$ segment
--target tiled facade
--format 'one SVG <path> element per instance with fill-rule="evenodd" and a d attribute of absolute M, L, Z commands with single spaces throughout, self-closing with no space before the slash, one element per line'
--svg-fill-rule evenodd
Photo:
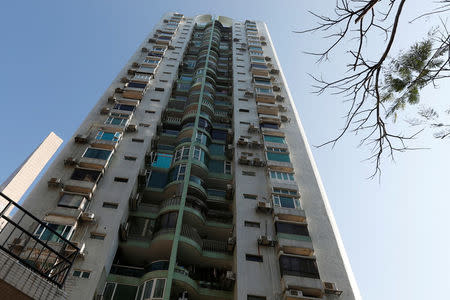
<path fill-rule="evenodd" d="M 190 18 L 171 12 L 164 16 L 116 78 L 24 203 L 27 209 L 81 249 L 63 288 L 70 299 L 308 299 L 360 299 L 330 208 L 265 23 L 202 15 Z M 51 233 L 36 227 L 34 234 L 44 241 L 58 241 Z"/>

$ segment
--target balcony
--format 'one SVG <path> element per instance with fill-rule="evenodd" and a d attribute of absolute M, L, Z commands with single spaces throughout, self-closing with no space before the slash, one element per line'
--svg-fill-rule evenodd
<path fill-rule="evenodd" d="M 66 279 L 75 260 L 80 253 L 80 249 L 73 243 L 51 228 L 47 223 L 43 222 L 2 193 L 0 193 L 0 207 L 4 207 L 0 214 L 0 221 L 4 226 L 0 234 L 0 239 L 2 242 L 0 249 L 10 257 L 14 258 L 21 264 L 39 276 L 61 288 L 63 287 Z M 38 224 L 41 233 L 46 232 L 47 236 L 47 240 L 41 239 L 36 235 L 30 224 Z M 17 273 L 17 281 L 24 282 L 31 280 L 26 272 Z M 6 216 L 13 209 L 17 210 L 13 217 Z M 49 241 L 51 236 L 56 242 Z"/>
<path fill-rule="evenodd" d="M 291 208 L 287 208 L 278 206 L 274 206 L 274 210 L 273 213 L 275 218 L 281 220 L 296 222 L 305 222 L 306 220 L 306 216 L 304 210 L 300 209 Z"/>
<path fill-rule="evenodd" d="M 281 276 L 281 283 L 283 288 L 287 289 L 301 290 L 303 295 L 310 295 L 317 298 L 321 298 L 323 295 L 323 290 L 322 281 L 317 278 L 313 278 L 294 276 L 285 274 Z M 306 298 L 307 300 L 312 299 L 310 298 Z M 293 299 L 298 299 L 297 297 Z M 298 298 L 301 299 L 303 298 Z"/>

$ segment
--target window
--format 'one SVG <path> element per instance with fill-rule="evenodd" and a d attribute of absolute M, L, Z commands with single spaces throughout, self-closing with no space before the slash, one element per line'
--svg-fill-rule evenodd
<path fill-rule="evenodd" d="M 75 168 L 74 172 L 72 174 L 70 179 L 75 180 L 85 181 L 92 182 L 97 182 L 100 177 L 101 173 L 101 171 L 86 169 Z"/>
<path fill-rule="evenodd" d="M 239 109 L 239 112 L 249 113 L 249 109 Z"/>
<path fill-rule="evenodd" d="M 204 162 L 205 160 L 205 151 L 199 147 L 195 146 L 194 149 L 193 158 L 200 161 Z"/>
<path fill-rule="evenodd" d="M 275 143 L 286 144 L 285 139 L 284 137 L 279 136 L 263 135 L 265 143 L 266 142 L 270 142 Z"/>
<path fill-rule="evenodd" d="M 153 90 L 160 92 L 164 92 L 164 88 L 159 87 L 155 87 L 155 89 Z"/>
<path fill-rule="evenodd" d="M 108 160 L 110 157 L 112 153 L 112 151 L 103 149 L 91 148 L 87 148 L 83 156 L 84 157 L 96 159 Z"/>
<path fill-rule="evenodd" d="M 272 179 L 280 180 L 285 181 L 295 181 L 294 175 L 293 173 L 274 171 L 269 171 L 270 177 Z"/>
<path fill-rule="evenodd" d="M 246 254 L 246 260 L 249 261 L 259 262 L 263 262 L 263 257 L 260 255 L 258 255 Z"/>
<path fill-rule="evenodd" d="M 244 98 L 240 98 L 237 100 L 242 101 L 248 102 L 248 99 Z"/>
<path fill-rule="evenodd" d="M 275 228 L 277 233 L 283 233 L 295 235 L 308 236 L 309 238 L 309 232 L 306 224 L 291 223 L 283 222 L 275 222 Z"/>
<path fill-rule="evenodd" d="M 318 269 L 315 260 L 307 258 L 291 256 L 281 255 L 279 259 L 280 269 L 280 273 L 283 275 L 287 275 L 304 277 L 315 278 L 319 279 L 320 278 Z"/>
<path fill-rule="evenodd" d="M 78 209 L 83 210 L 87 204 L 87 200 L 84 196 L 80 195 L 73 194 L 69 194 L 63 193 L 58 202 L 58 206 L 63 207 Z"/>
<path fill-rule="evenodd" d="M 256 172 L 252 171 L 242 171 L 242 175 L 249 176 L 256 176 Z"/>
<path fill-rule="evenodd" d="M 250 122 L 240 121 L 240 124 L 246 125 L 250 125 Z"/>
<path fill-rule="evenodd" d="M 266 123 L 261 123 L 260 126 L 260 128 L 266 128 L 275 129 L 279 129 L 279 125 L 278 124 Z"/>
<path fill-rule="evenodd" d="M 149 80 L 151 75 L 148 74 L 144 74 L 136 73 L 133 79 L 136 80 L 142 80 L 147 81 Z M 147 62 L 147 60 L 143 61 L 146 62 Z"/>
<path fill-rule="evenodd" d="M 143 143 L 144 141 L 144 139 L 132 138 L 132 142 Z"/>
<path fill-rule="evenodd" d="M 220 140 L 225 141 L 227 136 L 227 131 L 215 129 L 213 129 L 211 133 L 212 139 L 215 140 Z"/>
<path fill-rule="evenodd" d="M 286 162 L 290 162 L 290 159 L 289 154 L 285 153 L 284 153 L 266 152 L 267 156 L 267 159 L 273 161 Z M 284 151 L 278 151 L 281 152 L 286 152 Z M 268 149 L 268 151 L 272 151 L 270 150 Z"/>
<path fill-rule="evenodd" d="M 49 223 L 45 223 L 47 227 L 45 227 L 41 225 L 38 226 L 34 234 L 34 236 L 35 236 L 41 240 L 46 241 L 56 242 L 60 242 L 61 240 L 58 236 L 51 231 L 52 230 L 59 234 L 61 236 L 66 239 L 70 239 L 71 236 L 73 232 L 73 226 L 66 225 L 62 225 Z M 50 228 L 51 230 L 47 229 Z"/>
<path fill-rule="evenodd" d="M 107 300 L 130 299 L 130 295 L 136 295 L 137 291 L 137 287 L 135 286 L 120 284 L 115 283 L 111 282 L 107 282 L 104 289 L 102 298 L 103 300 Z M 134 297 L 131 298 L 134 300 Z"/>
<path fill-rule="evenodd" d="M 130 111 L 134 111 L 136 107 L 132 105 L 119 104 L 115 104 L 113 108 L 119 110 Z"/>
<path fill-rule="evenodd" d="M 225 161 L 224 164 L 225 164 L 224 173 L 226 174 L 231 175 L 231 162 L 229 161 Z"/>
<path fill-rule="evenodd" d="M 123 114 L 111 113 L 109 117 L 105 120 L 104 124 L 111 125 L 116 125 L 123 126 L 127 125 L 129 115 L 125 114 Z"/>
<path fill-rule="evenodd" d="M 178 211 L 173 211 L 175 212 L 171 212 L 160 215 L 156 220 L 155 225 L 155 229 L 154 233 L 160 230 L 165 229 L 175 228 L 176 226 L 178 215 Z"/>
<path fill-rule="evenodd" d="M 261 296 L 247 295 L 247 300 L 266 300 L 266 297 Z"/>
<path fill-rule="evenodd" d="M 156 168 L 161 168 L 166 169 L 170 168 L 172 162 L 173 156 L 172 154 L 161 153 L 157 152 L 153 161 L 151 165 Z"/>
<path fill-rule="evenodd" d="M 273 202 L 274 206 L 288 208 L 301 209 L 300 202 L 299 198 L 286 196 L 280 195 L 273 195 Z"/>
<path fill-rule="evenodd" d="M 98 131 L 97 135 L 96 135 L 95 139 L 99 140 L 103 140 L 116 142 L 119 141 L 120 137 L 121 137 L 122 133 L 118 132 L 112 132 Z"/>
<path fill-rule="evenodd" d="M 180 148 L 175 152 L 174 158 L 174 162 L 176 162 L 180 160 L 187 160 L 189 157 L 189 148 L 188 146 L 184 146 Z"/>
<path fill-rule="evenodd" d="M 105 233 L 94 232 L 90 232 L 90 238 L 94 239 L 103 240 L 105 239 L 106 235 Z"/>
<path fill-rule="evenodd" d="M 119 177 L 115 177 L 114 180 L 116 182 L 126 183 L 128 182 L 128 178 Z"/>
<path fill-rule="evenodd" d="M 244 223 L 245 227 L 249 227 L 260 228 L 260 224 L 259 222 L 245 221 Z"/>
<path fill-rule="evenodd" d="M 265 88 L 259 87 L 255 87 L 255 89 L 256 93 L 271 94 L 273 93 L 272 88 Z"/>
<path fill-rule="evenodd" d="M 248 199 L 255 200 L 257 199 L 257 195 L 251 194 L 243 194 L 244 199 Z"/>
<path fill-rule="evenodd" d="M 150 73 L 153 74 L 155 70 L 155 68 L 154 67 L 150 67 L 140 66 L 139 69 L 140 72 Z"/>
<path fill-rule="evenodd" d="M 183 180 L 184 180 L 186 168 L 186 164 L 180 164 L 169 173 L 171 173 L 171 177 L 172 181 Z"/>
<path fill-rule="evenodd" d="M 145 113 L 154 114 L 157 112 L 150 110 L 145 110 Z"/>
<path fill-rule="evenodd" d="M 74 270 L 72 275 L 75 277 L 88 279 L 90 277 L 90 273 L 92 272 L 88 271 L 77 270 L 76 269 Z"/>
<path fill-rule="evenodd" d="M 146 128 L 152 126 L 150 124 L 146 123 L 139 123 L 140 128 L 141 127 L 145 127 Z"/>
<path fill-rule="evenodd" d="M 129 156 L 125 155 L 124 158 L 126 160 L 132 161 L 136 161 L 137 157 L 133 156 Z"/>
<path fill-rule="evenodd" d="M 238 82 L 243 83 L 247 82 L 244 80 L 238 80 Z"/>
<path fill-rule="evenodd" d="M 108 208 L 117 209 L 119 205 L 119 203 L 111 202 L 103 202 L 103 206 L 102 204 L 103 207 Z"/>
<path fill-rule="evenodd" d="M 267 151 L 275 152 L 286 153 L 287 151 L 287 149 L 285 148 L 279 148 L 271 147 L 267 147 Z"/>
<path fill-rule="evenodd" d="M 142 300 L 150 300 L 163 299 L 164 290 L 165 286 L 165 280 L 167 279 L 161 278 L 157 279 L 153 279 L 146 282 L 142 285 L 143 287 L 143 291 Z M 138 298 L 138 300 L 141 300 L 141 298 Z"/>
<path fill-rule="evenodd" d="M 218 155 L 223 156 L 225 153 L 225 145 L 221 144 L 215 144 L 213 143 L 209 145 L 209 151 L 210 155 Z"/>

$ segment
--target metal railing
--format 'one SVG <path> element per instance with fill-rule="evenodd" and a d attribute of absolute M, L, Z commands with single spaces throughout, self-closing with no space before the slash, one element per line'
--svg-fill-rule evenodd
<path fill-rule="evenodd" d="M 19 261 L 22 264 L 47 280 L 62 288 L 76 257 L 80 252 L 79 248 L 60 234 L 4 194 L 0 192 L 0 249 Z M 48 232 L 48 236 L 53 239 L 41 240 L 34 233 L 39 226 L 40 232 Z M 11 210 L 16 211 L 12 217 L 8 215 Z"/>

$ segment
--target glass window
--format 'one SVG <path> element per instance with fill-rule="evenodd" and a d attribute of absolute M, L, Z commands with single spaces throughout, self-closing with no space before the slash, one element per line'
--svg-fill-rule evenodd
<path fill-rule="evenodd" d="M 83 157 L 98 159 L 107 160 L 109 159 L 112 153 L 112 151 L 103 149 L 91 148 L 87 148 L 87 149 L 83 155 Z"/>
<path fill-rule="evenodd" d="M 176 212 L 172 212 L 161 215 L 156 219 L 155 226 L 155 232 L 156 232 L 162 229 L 166 229 L 175 228 L 177 223 L 178 211 L 174 211 Z"/>
<path fill-rule="evenodd" d="M 97 182 L 100 177 L 101 173 L 101 171 L 87 169 L 75 168 L 75 169 L 71 176 L 71 179 L 76 180 L 92 182 Z"/>
<path fill-rule="evenodd" d="M 201 143 L 199 144 L 207 145 L 208 138 L 206 134 L 202 132 L 198 131 L 197 130 L 196 137 L 196 142 Z M 209 149 L 210 151 L 211 153 L 211 149 Z"/>
<path fill-rule="evenodd" d="M 156 157 L 153 162 L 152 165 L 154 167 L 167 169 L 171 167 L 170 166 L 172 162 L 173 156 L 172 154 L 160 153 L 156 153 Z"/>
<path fill-rule="evenodd" d="M 112 132 L 98 131 L 97 135 L 96 135 L 95 139 L 100 140 L 104 140 L 117 142 L 120 138 L 122 134 L 119 132 Z"/>
<path fill-rule="evenodd" d="M 282 207 L 287 208 L 301 209 L 300 202 L 298 198 L 293 197 L 289 197 L 278 195 L 273 195 L 273 202 L 274 206 Z"/>
<path fill-rule="evenodd" d="M 209 171 L 213 173 L 224 173 L 224 161 L 220 160 L 209 160 L 208 167 Z"/>
<path fill-rule="evenodd" d="M 167 183 L 168 175 L 168 174 L 164 172 L 160 172 L 152 170 L 150 174 L 149 179 L 147 185 L 147 187 L 154 188 L 164 188 Z"/>
<path fill-rule="evenodd" d="M 231 167 L 232 169 L 231 165 L 231 162 L 229 161 L 225 161 L 225 169 L 224 173 L 227 174 L 231 175 L 231 170 L 232 172 Z"/>
<path fill-rule="evenodd" d="M 221 140 L 225 141 L 227 136 L 227 131 L 215 129 L 213 129 L 211 135 L 213 140 Z"/>
<path fill-rule="evenodd" d="M 113 300 L 135 300 L 135 298 L 137 290 L 137 286 L 126 285 L 122 284 L 116 284 L 116 288 L 114 292 Z"/>
<path fill-rule="evenodd" d="M 205 151 L 199 147 L 195 146 L 197 147 L 194 147 L 194 149 L 193 158 L 200 161 L 205 162 Z"/>
<path fill-rule="evenodd" d="M 253 51 L 249 51 L 250 55 L 257 56 L 263 56 L 263 53 Z"/>
<path fill-rule="evenodd" d="M 105 287 L 104 291 L 103 292 L 103 299 L 106 300 L 111 300 L 113 296 L 116 285 L 115 283 L 108 282 Z"/>
<path fill-rule="evenodd" d="M 155 68 L 153 67 L 149 67 L 141 66 L 139 69 L 140 72 L 150 73 L 153 74 L 155 70 Z"/>
<path fill-rule="evenodd" d="M 162 278 L 156 278 L 158 279 L 153 279 L 146 282 L 142 298 L 138 297 L 137 300 L 158 300 L 163 299 L 165 284 L 166 279 Z"/>
<path fill-rule="evenodd" d="M 296 235 L 309 236 L 309 233 L 306 224 L 287 223 L 283 222 L 275 222 L 276 233 L 281 233 L 292 234 Z"/>
<path fill-rule="evenodd" d="M 279 125 L 278 124 L 266 123 L 261 123 L 260 126 L 260 128 L 264 128 L 279 129 Z"/>
<path fill-rule="evenodd" d="M 115 104 L 114 107 L 114 109 L 122 110 L 127 111 L 134 111 L 135 107 L 136 106 L 121 104 Z"/>
<path fill-rule="evenodd" d="M 225 153 L 225 145 L 221 144 L 210 144 L 209 147 L 209 153 L 212 155 L 224 155 Z"/>
<path fill-rule="evenodd" d="M 274 171 L 270 171 L 270 175 L 271 179 L 281 180 L 286 181 L 295 181 L 294 174 L 292 173 L 282 172 Z"/>
<path fill-rule="evenodd" d="M 70 239 L 71 236 L 73 231 L 73 227 L 68 225 L 63 225 L 48 223 L 44 223 L 48 226 L 46 227 L 39 225 L 34 234 L 36 237 L 42 240 L 46 241 L 59 242 L 60 238 L 50 230 L 48 228 L 52 229 L 54 231 L 63 237 L 63 238 Z"/>
<path fill-rule="evenodd" d="M 189 157 L 189 148 L 188 146 L 184 146 L 180 148 L 175 152 L 174 158 L 174 162 L 176 162 L 180 160 L 187 160 Z"/>
<path fill-rule="evenodd" d="M 267 88 L 255 87 L 255 89 L 256 93 L 271 94 L 272 94 L 272 88 Z"/>
<path fill-rule="evenodd" d="M 283 275 L 288 275 L 315 278 L 319 279 L 320 278 L 318 269 L 315 260 L 306 258 L 298 257 L 293 256 L 281 255 L 279 259 L 280 269 L 280 273 Z"/>
<path fill-rule="evenodd" d="M 87 200 L 84 196 L 72 194 L 63 194 L 60 198 L 58 202 L 58 206 L 63 207 L 78 209 L 82 210 L 86 207 Z"/>
<path fill-rule="evenodd" d="M 264 141 L 268 142 L 284 144 L 286 143 L 285 140 L 285 138 L 283 137 L 278 136 L 264 135 Z"/>
<path fill-rule="evenodd" d="M 127 87 L 132 88 L 137 88 L 144 89 L 147 85 L 146 83 L 134 82 L 129 82 L 128 84 L 127 82 Z"/>
<path fill-rule="evenodd" d="M 109 116 L 105 122 L 103 123 L 106 124 L 114 125 L 125 126 L 127 124 L 128 120 L 128 118 L 120 118 Z"/>
<path fill-rule="evenodd" d="M 287 151 L 287 149 L 285 148 L 279 148 L 271 147 L 267 147 L 267 151 L 275 152 L 286 153 Z"/>
<path fill-rule="evenodd" d="M 284 154 L 271 152 L 267 152 L 267 159 L 273 161 L 286 162 L 290 162 L 290 159 L 289 154 Z"/>

